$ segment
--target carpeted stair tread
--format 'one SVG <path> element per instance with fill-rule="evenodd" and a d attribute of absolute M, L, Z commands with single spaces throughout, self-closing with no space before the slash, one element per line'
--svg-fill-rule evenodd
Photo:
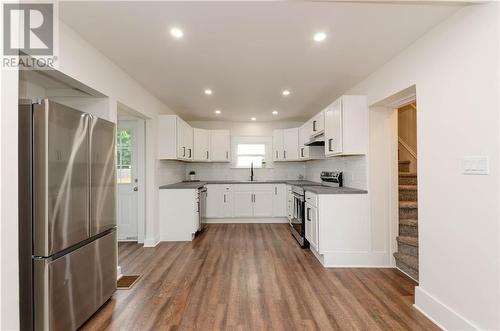
<path fill-rule="evenodd" d="M 414 201 L 400 201 L 399 203 L 399 207 L 401 208 L 410 209 L 414 209 L 418 208 L 418 203 Z"/>
<path fill-rule="evenodd" d="M 409 160 L 399 160 L 398 163 L 401 164 L 410 164 L 411 161 Z"/>
<path fill-rule="evenodd" d="M 406 190 L 417 191 L 417 185 L 413 184 L 400 184 L 399 186 L 399 190 Z"/>
<path fill-rule="evenodd" d="M 416 257 L 405 254 L 404 254 L 397 252 L 398 253 L 394 253 L 394 256 L 397 261 L 407 266 L 416 271 L 417 269 L 418 271 L 418 258 Z"/>
<path fill-rule="evenodd" d="M 400 172 L 399 175 L 401 177 L 417 177 L 417 173 L 405 172 Z"/>
<path fill-rule="evenodd" d="M 398 236 L 397 239 L 398 242 L 408 245 L 416 247 L 418 247 L 418 239 L 414 237 L 404 236 Z"/>
<path fill-rule="evenodd" d="M 399 223 L 400 225 L 416 227 L 418 226 L 418 220 L 414 219 L 400 219 Z"/>

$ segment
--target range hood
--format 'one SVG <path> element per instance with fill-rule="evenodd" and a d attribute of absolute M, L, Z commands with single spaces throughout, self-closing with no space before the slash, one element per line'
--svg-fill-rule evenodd
<path fill-rule="evenodd" d="M 303 144 L 306 146 L 324 146 L 325 144 L 325 140 L 324 133 L 322 133 L 318 135 L 311 138 L 312 139 L 305 143 Z"/>

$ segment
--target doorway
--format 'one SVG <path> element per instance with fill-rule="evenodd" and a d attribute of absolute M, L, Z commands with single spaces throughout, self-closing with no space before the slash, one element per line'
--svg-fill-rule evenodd
<path fill-rule="evenodd" d="M 145 121 L 119 108 L 118 112 L 117 139 L 116 143 L 117 161 L 117 186 L 118 206 L 117 210 L 118 240 L 143 243 L 144 239 L 145 197 L 144 191 L 145 147 L 144 131 Z"/>
<path fill-rule="evenodd" d="M 418 282 L 418 271 L 419 267 L 418 254 L 418 200 L 417 171 L 417 104 L 414 100 L 409 103 L 402 105 L 397 108 L 398 125 L 398 132 L 397 143 L 398 149 L 397 153 L 398 157 L 398 198 L 399 204 L 398 209 L 398 231 L 396 239 L 397 243 L 397 250 L 394 254 L 397 268 Z"/>

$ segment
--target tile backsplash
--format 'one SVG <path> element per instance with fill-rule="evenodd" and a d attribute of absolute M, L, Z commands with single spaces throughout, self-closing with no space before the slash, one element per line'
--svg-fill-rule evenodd
<path fill-rule="evenodd" d="M 188 163 L 186 166 L 186 178 L 190 170 L 196 171 L 196 179 L 207 180 L 219 180 L 223 179 L 236 180 L 249 180 L 250 173 L 250 169 L 245 169 L 231 168 L 231 163 Z M 299 179 L 301 175 L 305 179 L 306 170 L 304 162 L 275 162 L 273 168 L 255 169 L 254 172 L 254 179 L 259 180 L 288 179 Z"/>
<path fill-rule="evenodd" d="M 170 160 L 157 160 L 157 172 L 158 176 L 157 181 L 160 186 L 174 183 L 179 182 L 185 180 L 186 172 L 186 163 L 178 161 Z"/>
<path fill-rule="evenodd" d="M 365 156 L 348 156 L 346 157 L 332 157 L 320 160 L 312 160 L 306 162 L 306 179 L 317 182 L 320 181 L 320 175 L 321 171 L 343 171 L 344 186 L 362 189 L 367 189 L 367 160 Z"/>

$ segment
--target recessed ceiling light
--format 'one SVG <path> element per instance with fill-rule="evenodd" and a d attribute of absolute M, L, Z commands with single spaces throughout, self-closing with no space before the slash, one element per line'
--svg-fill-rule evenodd
<path fill-rule="evenodd" d="M 277 115 L 278 113 L 278 111 L 277 110 L 273 110 L 272 113 L 273 115 Z"/>
<path fill-rule="evenodd" d="M 283 90 L 282 93 L 283 96 L 288 96 L 292 93 L 288 90 Z"/>
<path fill-rule="evenodd" d="M 206 95 L 212 95 L 213 91 L 210 89 L 205 89 L 204 92 Z"/>
<path fill-rule="evenodd" d="M 172 28 L 170 31 L 171 35 L 175 38 L 178 39 L 182 38 L 184 34 L 182 30 L 178 28 Z"/>
<path fill-rule="evenodd" d="M 256 121 L 256 118 L 254 117 L 251 118 L 252 121 Z"/>
<path fill-rule="evenodd" d="M 321 42 L 325 40 L 327 36 L 326 37 L 326 33 L 322 32 L 317 32 L 319 33 L 314 34 L 313 39 L 317 42 Z"/>
<path fill-rule="evenodd" d="M 221 110 L 215 110 L 215 112 L 214 110 L 215 114 L 221 114 Z"/>

